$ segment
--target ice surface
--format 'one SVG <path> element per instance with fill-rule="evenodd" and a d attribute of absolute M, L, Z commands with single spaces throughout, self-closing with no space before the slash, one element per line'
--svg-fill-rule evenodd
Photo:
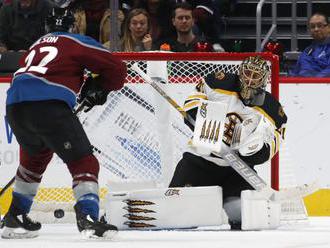
<path fill-rule="evenodd" d="M 127 248 L 131 247 L 138 248 L 218 248 L 279 248 L 330 248 L 330 217 L 312 217 L 308 224 L 291 223 L 293 224 L 282 226 L 279 230 L 263 231 L 164 231 L 120 231 L 112 241 L 106 240 L 84 240 L 78 232 L 75 225 L 71 224 L 58 224 L 44 225 L 38 238 L 26 240 L 8 240 L 0 239 L 0 248 L 52 248 L 56 247 L 61 248 L 104 248 L 108 247 L 113 248 Z"/>

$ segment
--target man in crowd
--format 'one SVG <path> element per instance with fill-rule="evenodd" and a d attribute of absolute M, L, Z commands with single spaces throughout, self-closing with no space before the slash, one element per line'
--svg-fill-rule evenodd
<path fill-rule="evenodd" d="M 213 51 L 212 44 L 207 42 L 203 37 L 195 35 L 193 32 L 194 19 L 193 18 L 193 9 L 191 5 L 187 3 L 179 3 L 175 5 L 172 14 L 172 24 L 175 29 L 176 33 L 175 37 L 168 38 L 160 41 L 156 43 L 155 50 L 164 50 L 161 45 L 167 44 L 167 50 L 175 52 L 191 52 L 196 51 L 205 52 L 209 52 Z"/>
<path fill-rule="evenodd" d="M 45 34 L 45 29 L 44 24 L 48 13 L 52 6 L 52 4 L 46 0 L 13 0 L 8 3 L 4 3 L 0 10 L 0 53 L 5 52 L 9 50 L 18 51 L 27 50 L 33 43 L 36 40 Z"/>
<path fill-rule="evenodd" d="M 308 22 L 308 28 L 310 32 L 313 39 L 313 43 L 304 50 L 298 59 L 297 63 L 293 69 L 288 74 L 292 76 L 311 77 L 330 77 L 330 27 L 329 23 L 328 16 L 322 13 L 318 12 L 311 16 Z"/>

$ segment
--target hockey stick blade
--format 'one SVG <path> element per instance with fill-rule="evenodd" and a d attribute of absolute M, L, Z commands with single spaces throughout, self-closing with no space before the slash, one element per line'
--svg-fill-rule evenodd
<path fill-rule="evenodd" d="M 280 191 L 276 192 L 275 195 L 275 200 L 284 201 L 290 199 L 301 198 L 309 195 L 315 192 L 320 189 L 320 187 L 318 183 L 318 181 L 314 181 L 314 182 L 310 184 L 306 184 L 299 186 L 287 188 L 280 189 Z"/>

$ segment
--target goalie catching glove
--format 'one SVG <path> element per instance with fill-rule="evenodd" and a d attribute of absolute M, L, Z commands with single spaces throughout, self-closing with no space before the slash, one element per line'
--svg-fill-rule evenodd
<path fill-rule="evenodd" d="M 271 124 L 264 116 L 258 115 L 252 115 L 246 119 L 240 124 L 236 125 L 233 134 L 232 142 L 230 147 L 234 150 L 238 150 L 241 155 L 246 156 L 250 156 L 254 154 L 260 150 L 264 145 L 266 143 L 270 144 L 274 137 L 274 129 Z"/>
<path fill-rule="evenodd" d="M 82 103 L 85 107 L 84 112 L 87 112 L 91 110 L 94 106 L 98 105 L 102 105 L 107 101 L 107 97 L 110 91 L 103 88 L 102 87 L 99 82 L 100 80 L 99 76 L 94 77 L 90 76 L 89 76 L 82 87 L 78 101 L 78 103 Z"/>

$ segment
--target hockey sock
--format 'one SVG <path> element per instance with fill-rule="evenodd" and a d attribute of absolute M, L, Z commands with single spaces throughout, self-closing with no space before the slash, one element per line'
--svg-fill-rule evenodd
<path fill-rule="evenodd" d="M 25 214 L 29 213 L 33 202 L 33 198 L 34 196 L 25 195 L 15 192 L 14 191 L 12 195 L 13 197 L 12 202 L 9 209 L 9 213 L 16 216 L 17 215 Z"/>
<path fill-rule="evenodd" d="M 99 199 L 98 195 L 90 193 L 91 194 L 88 194 L 81 196 L 77 202 L 77 206 L 81 212 L 82 213 L 86 215 L 90 215 L 93 220 L 96 221 L 98 220 L 99 216 Z"/>

